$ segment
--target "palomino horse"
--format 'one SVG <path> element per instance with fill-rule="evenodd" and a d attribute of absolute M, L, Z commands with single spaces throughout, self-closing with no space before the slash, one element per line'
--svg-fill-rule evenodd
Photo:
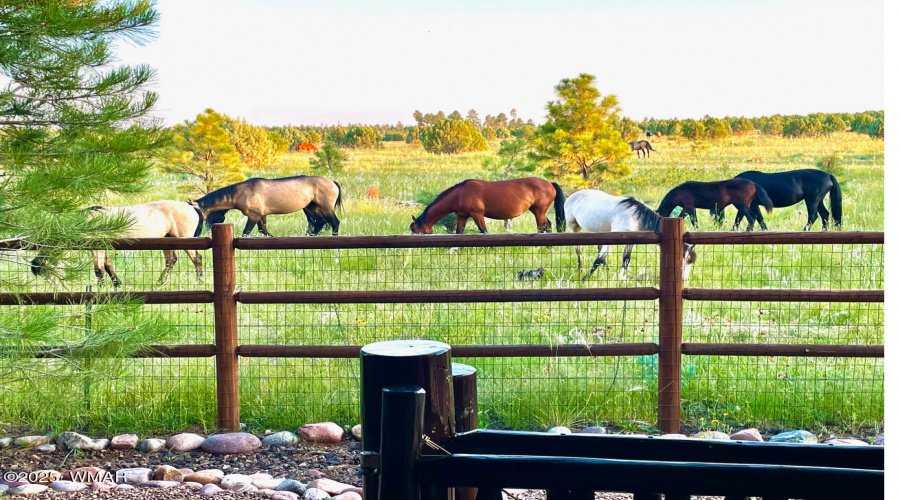
<path fill-rule="evenodd" d="M 656 152 L 657 150 L 653 149 L 648 140 L 639 140 L 637 141 L 629 142 L 632 151 L 636 151 L 639 158 L 643 150 L 645 157 L 649 157 L 649 152 L 652 151 Z"/>
<path fill-rule="evenodd" d="M 337 235 L 340 222 L 335 213 L 335 209 L 342 206 L 341 187 L 337 182 L 318 176 L 295 176 L 286 178 L 272 179 L 254 178 L 221 188 L 189 203 L 199 208 L 205 217 L 208 225 L 225 221 L 225 213 L 233 208 L 241 211 L 248 219 L 242 234 L 246 237 L 256 225 L 260 233 L 266 236 L 272 236 L 266 226 L 266 217 L 270 214 L 288 214 L 303 210 L 309 223 L 308 234 L 317 235 L 326 223 L 332 227 L 333 234 Z"/>
<path fill-rule="evenodd" d="M 749 223 L 747 230 L 751 231 L 756 220 L 765 231 L 766 226 L 758 206 L 763 204 L 768 214 L 773 209 L 773 203 L 764 189 L 753 182 L 745 179 L 729 179 L 724 181 L 708 182 L 688 181 L 670 190 L 663 199 L 657 211 L 660 215 L 669 216 L 674 208 L 678 206 L 683 208 L 682 217 L 689 217 L 693 226 L 697 227 L 697 220 L 696 209 L 722 210 L 729 205 L 734 205 L 738 212 L 738 217 L 732 230 L 736 230 L 743 216 L 747 217 Z"/>
<path fill-rule="evenodd" d="M 825 207 L 824 200 L 825 196 L 830 194 L 830 203 L 834 224 L 838 228 L 842 222 L 842 195 L 840 186 L 836 178 L 826 172 L 815 169 L 802 169 L 790 171 L 773 173 L 765 173 L 757 171 L 748 171 L 740 174 L 735 177 L 752 181 L 763 188 L 771 198 L 775 208 L 789 207 L 803 201 L 807 204 L 808 220 L 803 231 L 809 230 L 817 218 L 817 213 L 822 219 L 823 230 L 827 230 L 829 214 Z M 715 216 L 720 220 L 724 218 L 724 212 L 720 210 Z"/>
<path fill-rule="evenodd" d="M 499 181 L 467 180 L 448 188 L 429 204 L 418 218 L 414 216 L 409 230 L 414 234 L 432 234 L 434 224 L 447 214 L 453 212 L 457 214 L 457 234 L 462 234 L 468 219 L 472 218 L 481 233 L 486 233 L 485 217 L 500 220 L 515 218 L 527 211 L 531 211 L 534 215 L 539 232 L 551 232 L 552 226 L 546 214 L 551 204 L 555 207 L 557 231 L 563 231 L 565 195 L 559 185 L 539 178 L 525 178 Z"/>
<path fill-rule="evenodd" d="M 573 232 L 617 232 L 646 231 L 659 232 L 662 217 L 649 207 L 632 197 L 614 196 L 599 190 L 586 189 L 574 193 L 565 201 L 565 213 L 568 229 Z M 598 255 L 584 279 L 588 279 L 600 265 L 607 266 L 606 259 L 610 249 L 609 245 L 598 246 Z M 684 244 L 683 272 L 685 277 L 698 257 L 692 245 Z M 620 276 L 624 276 L 629 266 L 633 245 L 625 245 Z M 582 269 L 583 247 L 575 246 L 578 260 L 578 268 Z"/>
<path fill-rule="evenodd" d="M 105 216 L 113 218 L 123 218 L 131 221 L 129 227 L 121 234 L 121 238 L 197 237 L 202 227 L 202 218 L 198 210 L 184 202 L 167 200 L 136 205 L 117 207 L 107 207 L 97 206 L 88 208 L 89 217 Z M 106 273 L 110 278 L 115 288 L 122 284 L 118 277 L 106 250 L 92 250 L 95 275 L 99 284 L 103 282 Z M 165 260 L 165 267 L 158 281 L 163 284 L 177 260 L 176 250 L 162 250 Z M 32 272 L 36 275 L 42 274 L 46 265 L 52 260 L 40 253 L 31 263 Z M 202 255 L 196 250 L 185 250 L 195 267 L 197 278 L 202 277 Z"/>

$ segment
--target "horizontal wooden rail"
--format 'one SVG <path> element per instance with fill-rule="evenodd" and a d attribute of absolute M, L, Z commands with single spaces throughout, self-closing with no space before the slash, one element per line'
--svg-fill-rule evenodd
<path fill-rule="evenodd" d="M 556 345 L 542 344 L 508 345 L 457 345 L 451 347 L 454 358 L 509 357 L 543 357 L 610 356 L 653 355 L 659 353 L 658 345 L 654 343 L 623 343 L 621 344 L 560 344 Z M 361 346 L 315 346 L 293 345 L 261 345 L 245 344 L 237 347 L 237 354 L 244 357 L 283 358 L 358 358 Z"/>
<path fill-rule="evenodd" d="M 788 344 L 750 344 L 728 343 L 682 343 L 682 353 L 686 355 L 752 356 L 783 356 L 806 357 L 839 357 L 844 358 L 859 357 L 884 358 L 884 345 L 856 345 Z"/>
<path fill-rule="evenodd" d="M 809 232 L 684 232 L 684 242 L 693 244 L 714 245 L 761 245 L 834 244 L 884 244 L 884 232 L 868 231 L 840 231 L 822 232 L 813 231 Z"/>
<path fill-rule="evenodd" d="M 701 462 L 644 461 L 565 457 L 456 454 L 449 456 L 419 458 L 414 473 L 416 481 L 429 486 L 450 487 L 561 489 L 589 491 L 617 491 L 674 495 L 730 495 L 793 498 L 840 499 L 849 498 L 884 498 L 884 471 L 860 469 L 748 464 L 716 464 Z"/>
<path fill-rule="evenodd" d="M 739 302 L 754 301 L 789 302 L 854 302 L 867 303 L 884 302 L 884 290 L 837 289 L 829 290 L 795 289 L 759 289 L 755 288 L 741 289 L 724 289 L 684 288 L 682 294 L 684 300 L 709 301 L 735 301 Z"/>
<path fill-rule="evenodd" d="M 649 436 L 574 434 L 559 436 L 542 432 L 528 432 L 480 429 L 455 435 L 443 445 L 452 453 L 526 455 L 539 450 L 542 455 L 633 460 L 684 461 L 688 456 L 692 461 L 723 463 L 751 463 L 779 465 L 800 465 L 824 467 L 852 467 L 862 469 L 884 470 L 885 461 L 884 447 L 868 446 L 825 446 L 818 444 L 772 443 L 738 441 L 706 440 L 702 439 L 678 440 Z"/>
<path fill-rule="evenodd" d="M 216 346 L 212 344 L 189 344 L 187 345 L 154 345 L 133 354 L 131 358 L 191 358 L 210 357 L 216 355 Z M 79 347 L 57 346 L 42 346 L 35 351 L 33 357 L 40 359 L 57 357 L 70 354 L 85 348 Z M 0 346 L 0 357 L 6 355 L 24 351 L 18 346 Z"/>
<path fill-rule="evenodd" d="M 312 237 L 234 238 L 235 249 L 247 250 L 313 249 L 406 248 L 488 247 L 562 246 L 585 245 L 606 245 L 658 244 L 660 240 L 659 234 L 652 232 L 611 232 L 609 233 L 557 233 L 505 234 L 417 235 L 355 236 Z"/>
<path fill-rule="evenodd" d="M 628 300 L 654 300 L 658 298 L 658 290 L 650 287 L 634 287 L 628 288 L 555 289 L 497 290 L 429 290 L 355 291 L 240 291 L 235 294 L 236 301 L 247 304 L 314 304 L 359 303 L 381 304 L 388 303 L 478 303 L 501 302 L 548 302 L 571 301 Z"/>
<path fill-rule="evenodd" d="M 198 303 L 213 303 L 213 295 L 212 291 L 135 291 L 131 292 L 93 292 L 23 293 L 19 294 L 11 293 L 0 293 L 0 305 L 74 305 L 92 302 L 96 303 L 111 300 L 139 299 L 146 304 L 175 304 Z"/>
<path fill-rule="evenodd" d="M 212 247 L 211 237 L 186 238 L 164 237 L 157 238 L 116 239 L 108 242 L 111 248 L 118 250 L 204 250 Z M 37 247 L 27 240 L 15 239 L 0 241 L 0 250 L 33 250 Z M 65 249 L 73 250 L 97 248 L 95 245 L 90 247 L 73 245 Z"/>

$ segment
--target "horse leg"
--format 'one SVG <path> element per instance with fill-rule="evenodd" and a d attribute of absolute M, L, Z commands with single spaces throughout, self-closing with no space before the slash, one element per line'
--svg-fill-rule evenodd
<path fill-rule="evenodd" d="M 340 222 L 335 213 L 331 212 L 333 213 L 323 215 L 327 222 L 332 228 L 332 235 L 338 235 Z"/>
<path fill-rule="evenodd" d="M 543 214 L 535 208 L 532 212 L 534 214 L 538 233 L 547 233 L 552 232 L 552 224 L 546 216 L 546 210 Z"/>
<path fill-rule="evenodd" d="M 202 278 L 203 272 L 202 259 L 202 255 L 198 251 L 194 250 L 184 250 L 195 267 L 196 275 L 198 281 Z"/>
<path fill-rule="evenodd" d="M 602 265 L 607 268 L 606 257 L 609 253 L 610 245 L 604 245 L 602 246 L 598 246 L 598 255 L 593 264 L 587 275 L 583 279 L 585 280 L 591 277 L 593 273 L 596 269 Z"/>
<path fill-rule="evenodd" d="M 465 229 L 466 224 L 468 220 L 468 217 L 457 214 L 457 227 L 456 234 L 463 234 Z"/>
<path fill-rule="evenodd" d="M 92 251 L 94 270 L 98 285 L 103 283 L 104 276 L 104 267 L 103 262 L 105 259 L 105 251 Z"/>
<path fill-rule="evenodd" d="M 313 235 L 313 230 L 316 219 L 316 217 L 308 207 L 303 209 L 303 210 L 308 222 L 308 227 L 306 233 L 308 235 Z"/>
<path fill-rule="evenodd" d="M 577 245 L 575 248 L 577 259 L 578 268 L 580 271 L 582 267 L 583 247 L 581 245 Z"/>
<path fill-rule="evenodd" d="M 805 227 L 804 226 L 804 231 L 808 231 L 817 218 L 818 216 L 818 207 L 819 201 L 813 198 L 806 198 L 805 201 L 807 207 L 808 213 L 808 221 Z"/>
<path fill-rule="evenodd" d="M 271 237 L 273 236 L 272 234 L 268 232 L 266 224 L 266 216 L 262 216 L 257 223 L 257 227 L 259 232 L 265 236 Z"/>
<path fill-rule="evenodd" d="M 483 234 L 487 233 L 485 220 L 483 214 L 473 214 L 472 217 L 473 220 L 481 233 Z"/>
<path fill-rule="evenodd" d="M 630 262 L 632 252 L 634 245 L 625 245 L 624 251 L 622 265 L 619 275 L 619 278 L 624 278 L 627 272 Z"/>
<path fill-rule="evenodd" d="M 248 215 L 248 219 L 244 229 L 242 233 L 242 237 L 247 237 L 251 232 L 253 228 L 257 225 L 258 221 L 259 220 L 255 220 L 249 216 Z"/>
<path fill-rule="evenodd" d="M 512 223 L 512 219 L 505 219 L 503 224 L 504 228 L 504 231 L 509 231 L 510 228 Z"/>
<path fill-rule="evenodd" d="M 767 226 L 764 221 L 763 216 L 758 204 L 751 206 L 751 210 L 756 219 L 759 223 L 760 226 L 763 231 L 767 231 Z"/>
<path fill-rule="evenodd" d="M 104 267 L 106 272 L 110 277 L 113 284 L 116 288 L 122 284 L 116 273 L 108 253 L 104 251 Z"/>
<path fill-rule="evenodd" d="M 818 202 L 818 213 L 822 220 L 823 231 L 828 231 L 828 225 L 829 213 L 825 207 L 824 202 L 824 197 Z"/>
<path fill-rule="evenodd" d="M 177 262 L 177 256 L 175 250 L 163 250 L 165 265 L 163 270 L 158 280 L 158 284 L 164 284 L 171 270 Z"/>

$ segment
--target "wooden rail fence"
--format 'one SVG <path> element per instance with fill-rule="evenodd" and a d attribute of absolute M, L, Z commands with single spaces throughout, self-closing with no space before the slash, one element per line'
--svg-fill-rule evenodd
<path fill-rule="evenodd" d="M 884 345 L 831 345 L 684 343 L 682 339 L 683 301 L 884 302 L 884 290 L 734 289 L 682 288 L 682 244 L 721 245 L 884 244 L 884 232 L 685 232 L 682 218 L 665 218 L 659 232 L 456 235 L 413 235 L 263 238 L 235 238 L 232 224 L 213 224 L 212 238 L 150 238 L 113 242 L 115 250 L 213 250 L 213 290 L 56 293 L 0 293 L 0 305 L 79 304 L 116 297 L 135 297 L 149 304 L 213 303 L 214 307 L 215 344 L 156 346 L 136 355 L 140 357 L 216 357 L 218 428 L 238 431 L 240 419 L 238 357 L 331 358 L 358 358 L 362 346 L 268 345 L 238 345 L 237 304 L 446 303 L 580 301 L 659 301 L 659 343 L 638 343 L 503 345 L 452 345 L 453 353 L 460 357 L 625 356 L 655 355 L 659 356 L 658 429 L 672 434 L 680 430 L 681 355 L 849 357 L 884 357 Z M 339 249 L 568 246 L 651 244 L 660 246 L 659 287 L 512 290 L 272 291 L 236 291 L 235 251 L 294 249 L 314 250 Z M 31 249 L 20 241 L 0 242 L 0 250 Z"/>

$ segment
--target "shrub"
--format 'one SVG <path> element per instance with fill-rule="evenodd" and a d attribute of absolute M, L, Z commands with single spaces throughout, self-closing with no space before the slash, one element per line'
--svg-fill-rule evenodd
<path fill-rule="evenodd" d="M 473 151 L 483 151 L 488 149 L 485 139 L 478 131 L 471 122 L 464 120 L 452 120 L 446 119 L 423 129 L 419 138 L 425 150 L 434 153 L 445 153 L 450 154 Z"/>

